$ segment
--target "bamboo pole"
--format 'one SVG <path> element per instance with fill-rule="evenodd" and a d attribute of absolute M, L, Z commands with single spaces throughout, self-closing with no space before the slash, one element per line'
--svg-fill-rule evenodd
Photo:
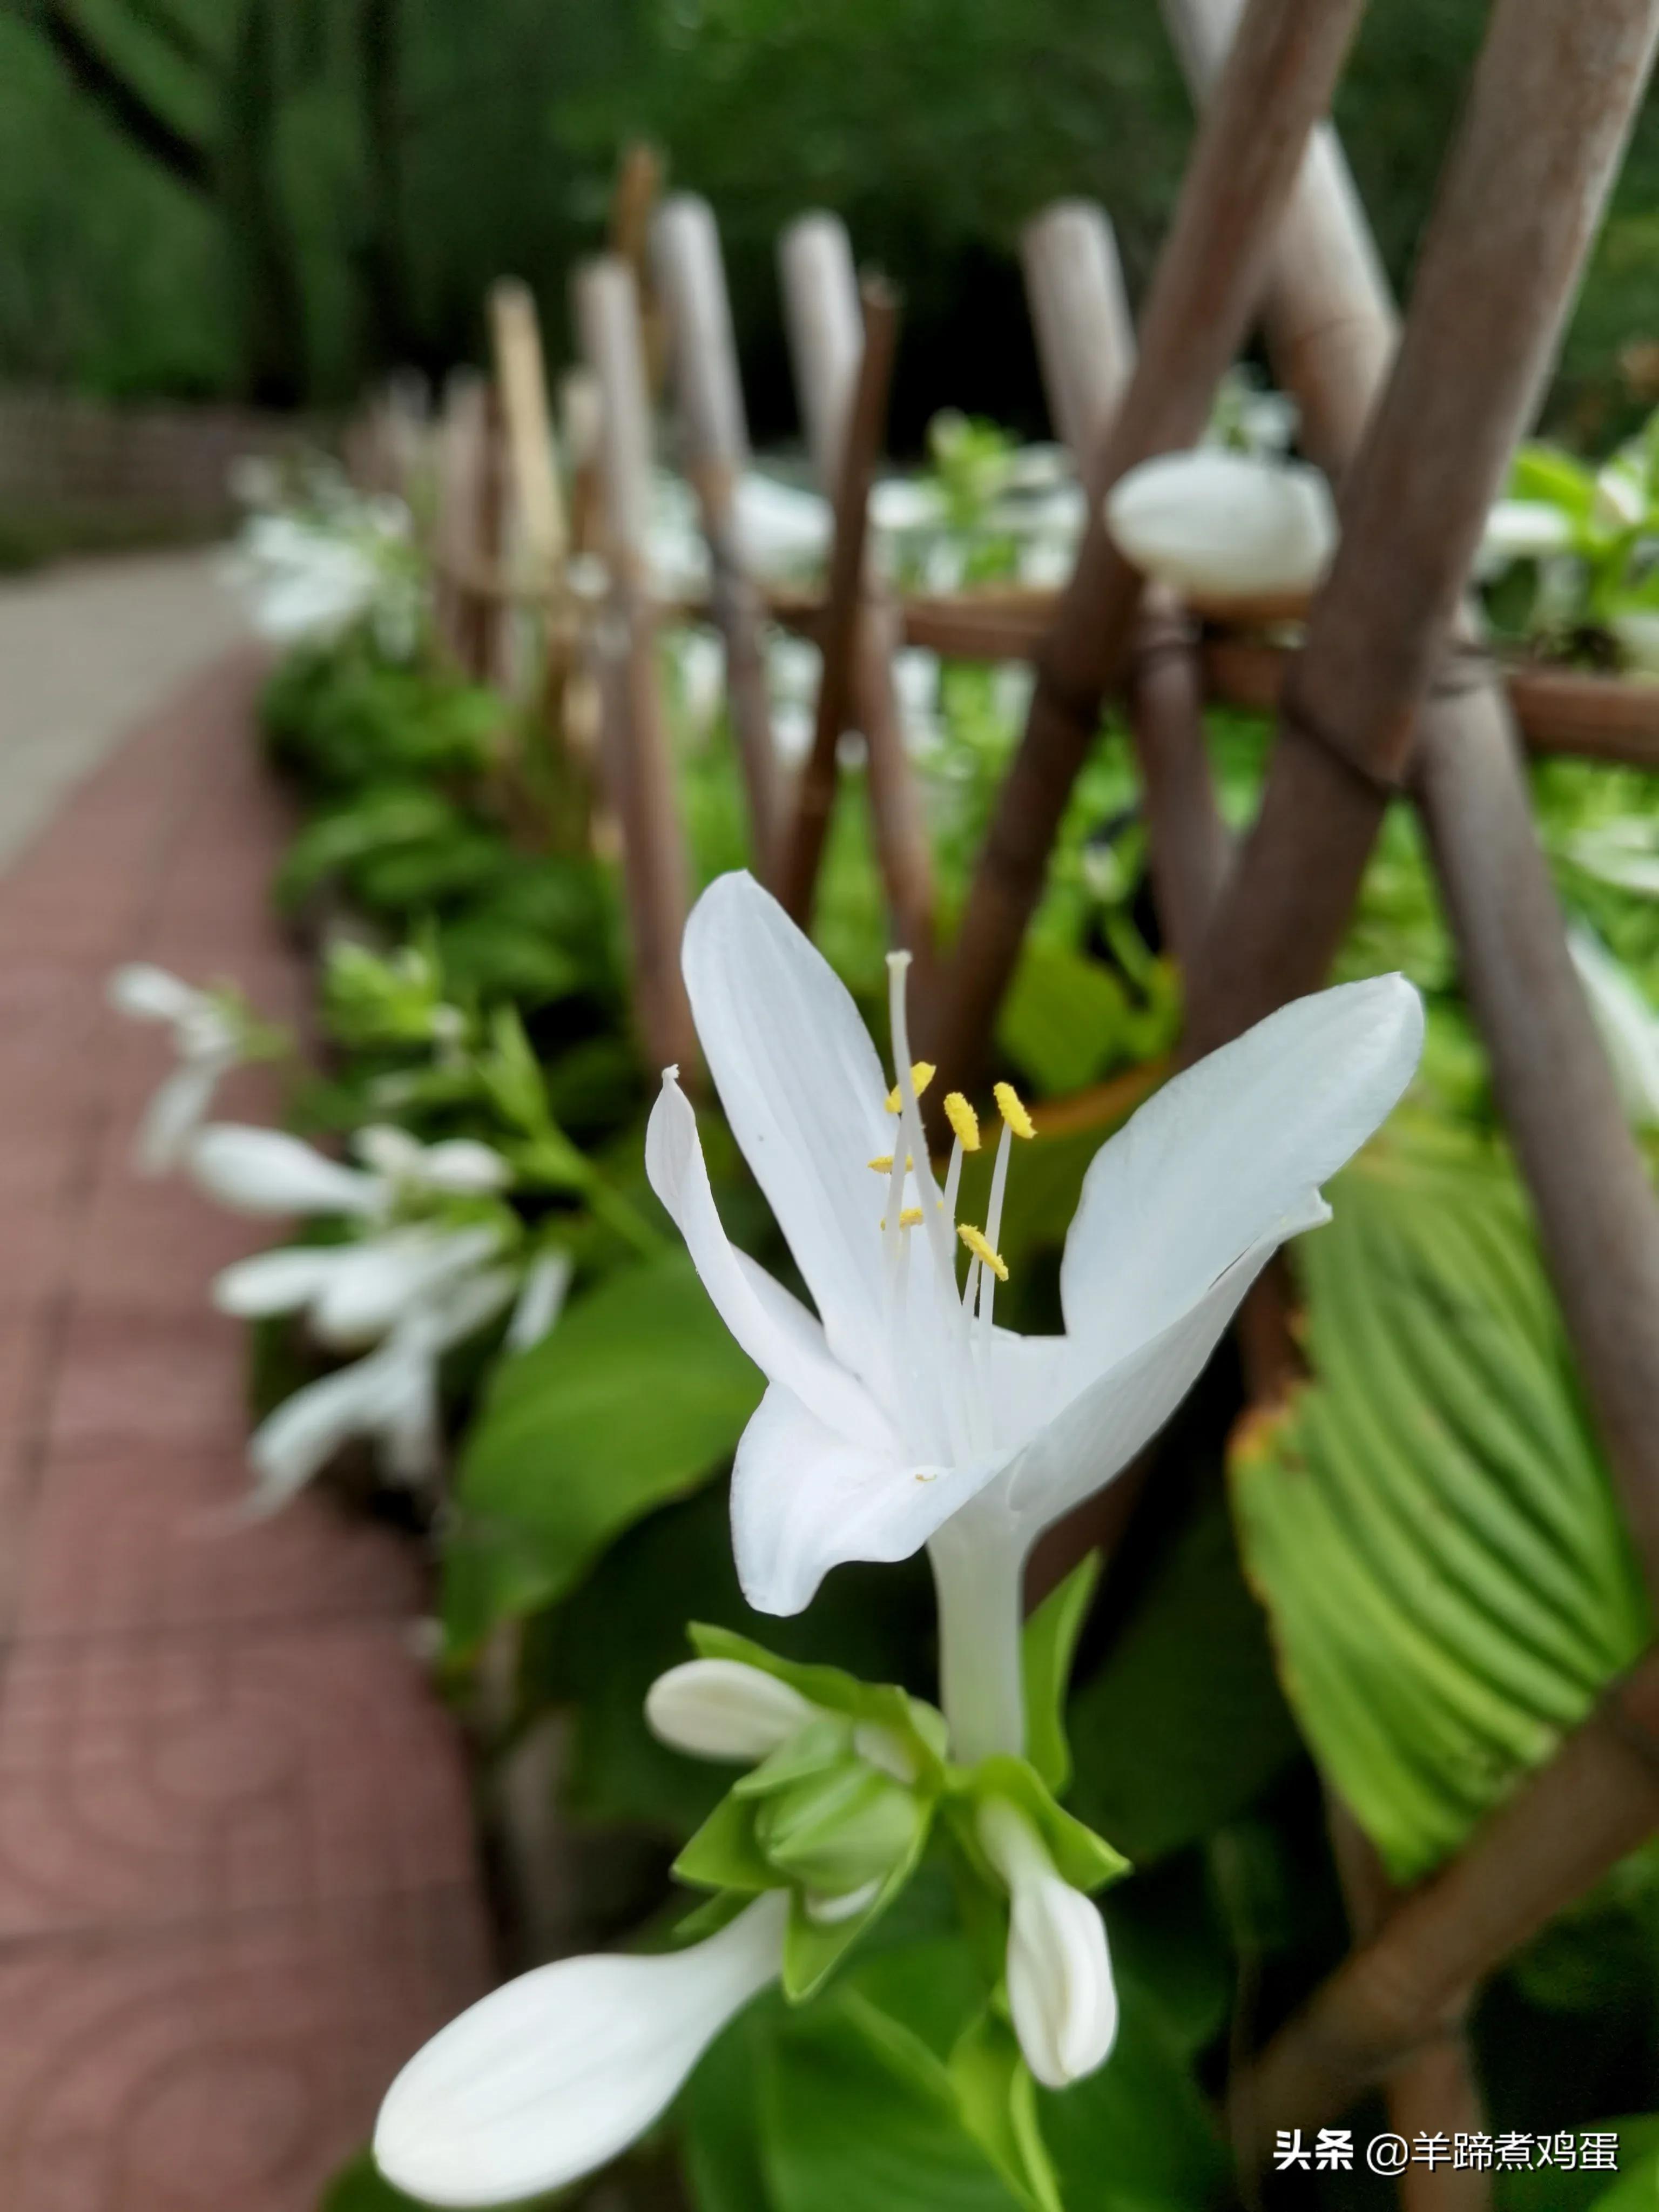
<path fill-rule="evenodd" d="M 1395 1911 L 1378 1935 L 1235 2085 L 1234 2118 L 1254 2156 L 1264 2157 L 1272 2128 L 1333 2117 L 1358 2087 L 1391 2073 L 1398 2111 L 1419 2093 L 1440 2128 L 1466 2100 L 1468 2077 L 1455 2036 L 1472 1987 L 1497 1961 L 1640 1838 L 1655 1821 L 1651 1688 L 1645 1711 L 1634 1686 L 1655 1675 L 1650 1659 L 1622 1705 L 1617 1697 L 1434 1883 Z M 1305 441 L 1334 475 L 1341 476 L 1357 445 L 1395 348 L 1394 318 L 1358 202 L 1334 137 L 1323 133 L 1311 149 L 1282 235 L 1267 319 L 1281 378 L 1302 402 Z M 1476 988 L 1477 969 L 1524 974 L 1528 936 L 1559 978 L 1562 942 L 1493 686 L 1430 709 L 1421 726 L 1424 754 L 1476 769 L 1464 788 L 1426 795 L 1430 816 L 1455 824 L 1442 874 L 1474 894 L 1460 932 L 1471 988 L 1498 1058 L 1491 995 Z M 1167 0 L 1191 68 L 1201 81 L 1222 51 L 1235 9 L 1229 0 Z M 1615 64 L 1611 99 L 1591 93 L 1585 177 L 1569 193 L 1587 222 L 1598 167 L 1610 168 L 1626 94 Z M 1479 921 L 1508 921 L 1502 877 L 1488 865 L 1471 881 L 1467 868 L 1492 850 L 1485 797 L 1510 834 L 1497 842 L 1500 860 L 1528 890 L 1522 943 L 1504 947 Z M 1575 993 L 1554 991 L 1545 1029 L 1596 1070 L 1600 1060 Z M 1608 47 L 1639 79 L 1644 36 L 1627 24 Z M 1529 1015 L 1510 996 L 1504 1003 L 1522 1059 L 1504 1054 L 1511 1072 L 1523 1066 Z M 1487 128 L 1497 131 L 1490 49 L 1482 73 L 1488 93 Z M 1602 1818 L 1588 1853 L 1582 1810 L 1593 1804 Z M 1495 1899 L 1512 1909 L 1507 1928 L 1477 1909 Z M 1532 1168 L 1542 1208 L 1549 1164 Z M 1525 116 L 1510 112 L 1508 129 L 1524 129 Z"/>
<path fill-rule="evenodd" d="M 786 909 L 800 926 L 807 928 L 836 793 L 838 746 L 854 702 L 865 600 L 868 502 L 875 462 L 882 444 L 896 335 L 897 304 L 886 285 L 868 280 L 861 290 L 863 338 L 853 401 L 839 443 L 834 535 L 822 640 L 822 665 L 812 745 L 802 769 L 779 869 L 779 896 Z"/>
<path fill-rule="evenodd" d="M 650 490 L 650 422 L 636 287 L 628 264 L 609 255 L 582 265 L 574 279 L 577 319 L 584 356 L 599 381 L 602 399 L 597 461 L 611 589 L 609 605 L 592 632 L 603 709 L 601 753 L 612 807 L 621 825 L 641 1034 L 653 1066 L 695 1069 L 696 1040 L 678 959 L 688 901 L 688 866 L 677 808 L 673 769 L 657 678 L 644 565 Z"/>
<path fill-rule="evenodd" d="M 486 380 L 472 370 L 454 372 L 447 386 L 438 437 L 437 494 L 434 538 L 439 576 L 438 627 L 443 644 L 468 674 L 479 678 L 488 674 L 494 615 L 485 599 L 471 588 L 470 577 L 495 568 L 499 514 L 490 393 Z"/>
<path fill-rule="evenodd" d="M 764 883 L 775 878 L 782 830 L 781 793 L 768 691 L 761 600 L 745 565 L 738 526 L 736 489 L 749 456 L 749 440 L 719 236 L 712 209 L 699 197 L 680 193 L 664 203 L 653 226 L 653 264 L 665 316 L 671 368 L 678 399 L 685 471 L 696 489 L 711 569 L 711 611 L 725 645 L 726 692 L 747 803 L 756 871 Z"/>
<path fill-rule="evenodd" d="M 1144 592 L 1129 669 L 1128 714 L 1143 787 L 1154 894 L 1164 938 L 1183 973 L 1195 957 L 1228 864 L 1229 842 L 1215 798 L 1202 722 L 1202 690 L 1194 655 L 1195 631 L 1173 594 L 1154 587 Z M 1134 344 L 1113 234 L 1104 210 L 1086 201 L 1057 203 L 1028 226 L 1020 241 L 1026 286 L 1051 417 L 1080 469 L 1107 432 L 1133 374 Z"/>
<path fill-rule="evenodd" d="M 915 996 L 924 1005 L 930 988 L 933 948 L 933 889 L 931 851 L 921 801 L 907 753 L 890 664 L 900 637 L 896 621 L 886 596 L 867 590 L 855 642 L 854 707 L 866 740 L 872 832 L 895 937 L 915 957 Z M 866 340 L 850 245 L 845 228 L 834 216 L 818 213 L 800 217 L 783 235 L 780 255 L 791 357 L 809 447 L 820 487 L 831 494 L 841 482 L 842 452 Z"/>
<path fill-rule="evenodd" d="M 490 288 L 489 310 L 509 472 L 515 503 L 519 554 L 531 586 L 550 593 L 568 547 L 566 520 L 557 472 L 539 327 L 534 300 L 527 286 L 515 279 L 500 279 Z"/>
<path fill-rule="evenodd" d="M 1139 598 L 1139 581 L 1107 539 L 1100 507 L 1106 491 L 1127 467 L 1158 452 L 1190 444 L 1200 433 L 1218 380 L 1238 348 L 1258 298 L 1279 218 L 1292 189 L 1310 128 L 1325 109 L 1364 0 L 1251 0 L 1219 88 L 1206 115 L 1143 314 L 1139 364 L 1117 416 L 1085 473 L 1091 508 L 1084 540 L 1041 664 L 1021 747 L 1005 781 L 972 884 L 933 1028 L 933 1055 L 953 1081 L 972 1073 L 1042 890 L 1049 852 L 1069 793 L 1097 731 L 1103 694 L 1121 666 Z"/>

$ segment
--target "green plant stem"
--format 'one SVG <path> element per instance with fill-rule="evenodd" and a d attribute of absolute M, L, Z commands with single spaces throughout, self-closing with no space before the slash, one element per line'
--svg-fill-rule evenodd
<path fill-rule="evenodd" d="M 953 1757 L 969 1765 L 997 1753 L 1024 1754 L 1025 1719 L 1022 1663 L 1023 1559 L 1000 1530 L 977 1524 L 971 1506 L 942 1526 L 928 1544 L 938 1600 L 941 1705 L 948 1723 Z"/>

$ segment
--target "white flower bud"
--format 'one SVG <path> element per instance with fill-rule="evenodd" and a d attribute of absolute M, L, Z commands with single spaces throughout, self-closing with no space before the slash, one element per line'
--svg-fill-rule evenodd
<path fill-rule="evenodd" d="M 1312 592 L 1328 566 L 1338 539 L 1334 507 L 1322 475 L 1310 467 L 1231 453 L 1202 450 L 1161 456 L 1127 472 L 1106 500 L 1106 520 L 1110 535 L 1127 560 L 1154 579 L 1200 601 L 1287 596 Z"/>
<path fill-rule="evenodd" d="M 754 1765 L 769 1755 L 812 1717 L 815 1709 L 789 1686 L 765 1672 L 738 1662 L 717 1658 L 694 1660 L 672 1668 L 652 1685 L 644 1704 L 647 1723 L 659 1741 L 699 1758 Z"/>
<path fill-rule="evenodd" d="M 1006 1975 L 1010 2008 L 1023 2054 L 1034 2076 L 1046 2087 L 1058 2090 L 1096 2070 L 1109 2057 L 1115 2035 L 1119 2013 L 1103 1921 L 1093 1901 L 1060 1878 L 1033 1826 L 1012 1804 L 994 1799 L 980 1808 L 980 1840 L 1012 1893 Z"/>

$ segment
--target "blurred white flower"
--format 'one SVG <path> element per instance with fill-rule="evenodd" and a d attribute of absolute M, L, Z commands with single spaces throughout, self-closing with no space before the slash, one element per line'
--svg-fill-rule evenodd
<path fill-rule="evenodd" d="M 1559 507 L 1543 500 L 1500 499 L 1490 511 L 1475 564 L 1476 577 L 1484 579 L 1499 573 L 1514 561 L 1529 558 L 1541 559 L 1566 551 L 1572 541 L 1572 526 L 1569 517 Z"/>
<path fill-rule="evenodd" d="M 501 1231 L 490 1224 L 448 1231 L 429 1224 L 401 1227 L 347 1245 L 284 1247 L 234 1263 L 216 1277 L 211 1293 L 216 1309 L 246 1319 L 302 1310 L 313 1334 L 325 1344 L 343 1349 L 377 1340 L 405 1313 L 441 1288 L 482 1268 L 500 1249 Z"/>
<path fill-rule="evenodd" d="M 1638 529 L 1645 520 L 1650 511 L 1650 494 L 1646 465 L 1640 455 L 1628 450 L 1613 456 L 1596 474 L 1592 519 L 1605 528 L 1618 531 Z"/>
<path fill-rule="evenodd" d="M 1322 473 L 1309 466 L 1202 447 L 1194 452 L 1161 455 L 1128 471 L 1106 497 L 1107 529 L 1127 560 L 1148 575 L 1194 599 L 1212 602 L 1310 593 L 1320 582 L 1334 550 L 1338 533 L 1334 505 Z"/>
<path fill-rule="evenodd" d="M 221 1080 L 242 1059 L 243 1033 L 222 1001 L 150 963 L 131 963 L 118 969 L 108 981 L 108 996 L 115 1008 L 131 1018 L 170 1025 L 180 1064 L 154 1096 L 143 1119 L 136 1145 L 135 1163 L 143 1174 L 160 1174 L 178 1164 L 208 1111 Z"/>
<path fill-rule="evenodd" d="M 1659 1020 L 1627 971 L 1591 931 L 1577 922 L 1569 929 L 1569 946 L 1588 998 L 1590 1012 L 1607 1051 L 1620 1097 L 1628 1119 L 1638 1128 L 1659 1126 Z"/>
<path fill-rule="evenodd" d="M 919 757 L 936 750 L 945 738 L 939 708 L 940 662 L 937 654 L 923 648 L 908 647 L 894 655 L 893 678 L 906 750 Z"/>
<path fill-rule="evenodd" d="M 671 1669 L 653 1681 L 645 1700 L 646 1721 L 662 1742 L 698 1758 L 754 1765 L 768 1757 L 814 1717 L 815 1708 L 787 1684 L 757 1668 L 730 1659 L 691 1660 Z"/>
<path fill-rule="evenodd" d="M 425 1147 L 401 1129 L 376 1126 L 360 1131 L 352 1141 L 368 1171 L 345 1166 L 287 1133 L 246 1125 L 212 1124 L 200 1132 L 190 1149 L 189 1164 L 194 1177 L 208 1194 L 234 1208 L 256 1214 L 332 1213 L 378 1217 L 386 1215 L 402 1197 L 410 1194 L 484 1194 L 504 1188 L 513 1180 L 510 1164 L 489 1147 L 469 1139 L 453 1139 Z"/>
<path fill-rule="evenodd" d="M 261 1516 L 277 1510 L 310 1481 L 347 1441 L 362 1436 L 374 1442 L 383 1471 L 395 1481 L 415 1487 L 428 1483 L 441 1470 L 442 1445 L 437 1383 L 441 1356 L 494 1318 L 514 1295 L 515 1276 L 502 1267 L 439 1285 L 404 1309 L 384 1343 L 368 1357 L 298 1390 L 281 1403 L 251 1437 L 247 1453 L 256 1480 L 248 1510 Z"/>
<path fill-rule="evenodd" d="M 816 704 L 822 661 L 818 648 L 805 640 L 775 631 L 767 640 L 766 663 L 775 744 L 781 760 L 794 768 L 804 761 L 811 746 L 816 724 Z"/>
<path fill-rule="evenodd" d="M 700 625 L 675 628 L 667 634 L 666 646 L 688 734 L 697 744 L 707 741 L 719 718 L 725 696 L 726 656 L 724 643 L 716 631 Z"/>
<path fill-rule="evenodd" d="M 1577 832 L 1567 841 L 1565 851 L 1572 861 L 1601 880 L 1648 897 L 1659 896 L 1659 821 L 1641 817 L 1618 817 Z"/>
<path fill-rule="evenodd" d="M 568 1254 L 557 1250 L 544 1252 L 532 1261 L 525 1273 L 515 1308 L 504 1340 L 506 1346 L 511 1352 L 526 1351 L 550 1334 L 562 1314 L 574 1271 L 574 1264 Z"/>
<path fill-rule="evenodd" d="M 258 634 L 280 645 L 331 642 L 362 620 L 371 619 L 380 648 L 392 658 L 407 658 L 418 640 L 422 588 L 411 554 L 412 520 L 400 501 L 387 498 L 366 499 L 328 477 L 320 478 L 313 512 L 262 511 L 250 515 L 224 568 L 228 580 L 243 598 Z"/>
<path fill-rule="evenodd" d="M 373 2154 L 380 2171 L 394 2185 L 436 2207 L 490 2206 L 560 2188 L 610 2162 L 665 2111 L 714 2037 L 781 1972 L 788 1904 L 786 1892 L 763 1893 L 721 1932 L 686 1950 L 657 1956 L 583 1956 L 539 1968 L 506 1984 L 453 2021 L 407 2063 L 386 2094 L 375 2129 Z"/>
<path fill-rule="evenodd" d="M 742 476 L 736 490 L 736 519 L 739 544 L 746 563 L 756 575 L 778 580 L 820 565 L 827 559 L 833 534 L 833 512 L 829 501 L 813 490 L 785 483 L 757 470 Z"/>
<path fill-rule="evenodd" d="M 1103 1920 L 1093 1901 L 1063 1881 L 1031 1822 L 1008 1802 L 992 1798 L 981 1806 L 976 1826 L 987 1855 L 1010 1890 L 1010 1923 L 1006 1953 L 1006 1982 L 1010 2010 L 1025 2062 L 1038 2081 L 1050 2089 L 1061 2089 L 1099 2069 L 1109 2054 L 1116 2033 L 1119 2012 Z"/>

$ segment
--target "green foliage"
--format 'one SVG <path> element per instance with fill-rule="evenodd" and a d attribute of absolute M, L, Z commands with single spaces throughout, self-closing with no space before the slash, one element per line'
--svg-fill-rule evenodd
<path fill-rule="evenodd" d="M 420 665 L 386 659 L 364 635 L 331 647 L 301 650 L 284 657 L 267 684 L 261 705 L 261 719 L 272 758 L 319 794 L 356 791 L 366 786 L 475 775 L 489 765 L 500 740 L 504 709 L 499 696 L 486 689 Z"/>
<path fill-rule="evenodd" d="M 714 1314 L 688 1260 L 678 1249 L 618 1273 L 572 1306 L 551 1336 L 498 1369 L 464 1449 L 458 1474 L 455 1523 L 445 1555 L 444 1617 L 453 1648 L 467 1651 L 498 1621 L 547 1606 L 577 1585 L 602 1549 L 643 1514 L 705 1482 L 730 1455 L 762 1392 L 760 1377 Z"/>
<path fill-rule="evenodd" d="M 1235 1493 L 1248 1570 L 1272 1613 L 1285 1686 L 1322 1765 L 1401 1880 L 1431 1867 L 1585 1714 L 1608 1679 L 1634 1656 L 1651 1631 L 1648 1610 L 1516 1185 L 1501 1161 L 1471 1141 L 1396 1130 L 1336 1182 L 1334 1224 L 1299 1246 L 1315 1381 L 1286 1410 L 1258 1425 L 1235 1453 Z"/>

